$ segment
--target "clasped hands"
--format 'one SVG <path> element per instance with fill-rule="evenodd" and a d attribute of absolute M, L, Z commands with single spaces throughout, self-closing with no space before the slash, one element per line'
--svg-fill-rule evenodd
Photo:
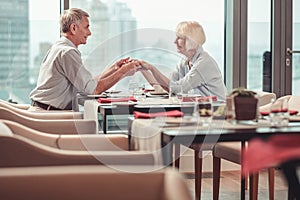
<path fill-rule="evenodd" d="M 131 76 L 135 74 L 136 72 L 140 71 L 144 71 L 151 70 L 151 66 L 152 68 L 153 66 L 146 62 L 142 60 L 134 59 L 132 59 L 129 57 L 126 58 L 122 59 L 115 63 L 115 70 L 122 69 L 120 68 L 125 69 L 126 76 Z"/>

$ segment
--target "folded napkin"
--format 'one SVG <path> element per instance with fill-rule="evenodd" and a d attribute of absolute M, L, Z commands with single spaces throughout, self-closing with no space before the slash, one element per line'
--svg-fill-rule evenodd
<path fill-rule="evenodd" d="M 147 118 L 164 117 L 181 117 L 185 114 L 184 113 L 177 110 L 173 110 L 173 111 L 162 112 L 152 113 L 144 113 L 136 111 L 135 110 L 133 114 L 136 119 L 139 118 Z"/>
<path fill-rule="evenodd" d="M 152 92 L 156 90 L 153 89 L 145 89 L 145 92 Z"/>
<path fill-rule="evenodd" d="M 289 110 L 289 114 L 291 115 L 295 115 L 299 113 L 298 112 L 297 110 Z M 266 116 L 270 114 L 268 111 L 261 111 L 260 113 L 262 116 Z M 271 111 L 275 113 L 282 112 L 286 112 L 284 111 L 277 110 L 275 111 Z"/>
<path fill-rule="evenodd" d="M 125 97 L 127 98 L 123 97 L 125 98 L 99 98 L 98 101 L 100 103 L 105 103 L 120 102 L 126 102 L 131 101 L 136 102 L 137 100 L 133 97 Z"/>
<path fill-rule="evenodd" d="M 215 96 L 207 96 L 195 97 L 191 97 L 187 96 L 188 97 L 183 97 L 183 102 L 192 102 L 196 100 L 196 98 L 197 98 L 199 102 L 202 102 L 210 98 L 213 100 L 211 101 L 217 101 L 217 97 Z"/>

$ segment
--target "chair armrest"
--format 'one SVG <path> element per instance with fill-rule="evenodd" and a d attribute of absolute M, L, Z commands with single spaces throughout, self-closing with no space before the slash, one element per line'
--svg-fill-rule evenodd
<path fill-rule="evenodd" d="M 13 199 L 17 200 L 30 199 L 41 199 L 45 200 L 64 199 L 81 200 L 82 198 L 91 200 L 102 199 L 110 199 L 139 200 L 143 199 L 152 200 L 172 200 L 176 199 L 185 200 L 190 200 L 192 199 L 182 177 L 178 176 L 178 172 L 169 173 L 169 169 L 165 170 L 154 170 L 145 166 L 130 166 L 125 166 L 134 172 L 143 170 L 143 173 L 128 173 L 128 171 L 116 170 L 114 168 L 103 166 L 92 166 L 88 165 L 80 166 L 75 166 L 36 167 L 14 168 L 4 168 L 0 173 L 0 191 L 2 199 Z"/>
<path fill-rule="evenodd" d="M 58 148 L 68 150 L 80 150 L 99 151 L 112 151 L 129 150 L 128 145 L 128 136 L 123 134 L 109 134 L 105 135 L 61 135 L 57 142 Z"/>
<path fill-rule="evenodd" d="M 0 107 L 0 119 L 14 121 L 19 123 L 30 128 L 38 130 L 42 132 L 52 133 L 57 134 L 95 134 L 99 131 L 96 128 L 96 121 L 94 120 L 72 119 L 57 119 L 53 120 L 47 119 L 37 119 L 21 115 L 6 108 L 4 108 Z"/>
<path fill-rule="evenodd" d="M 62 150 L 46 146 L 35 142 L 21 136 L 16 136 L 11 137 L 7 136 L 0 136 L 0 153 L 1 151 L 0 167 L 10 167 L 33 166 L 40 166 L 75 165 L 81 165 L 85 164 L 90 165 L 99 165 L 103 164 L 108 165 L 154 165 L 154 157 L 152 153 L 143 152 L 125 151 L 82 151 Z"/>

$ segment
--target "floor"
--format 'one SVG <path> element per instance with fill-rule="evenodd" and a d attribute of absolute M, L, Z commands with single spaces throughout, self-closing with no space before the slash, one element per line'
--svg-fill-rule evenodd
<path fill-rule="evenodd" d="M 229 171 L 227 172 L 221 172 L 220 192 L 219 197 L 220 200 L 240 200 L 240 171 Z M 275 170 L 275 200 L 283 200 L 287 199 L 287 187 L 284 178 L 279 170 Z M 202 183 L 202 187 L 201 200 L 212 200 L 212 174 L 207 172 L 208 173 L 203 173 Z M 264 171 L 259 174 L 259 183 L 258 200 L 269 200 L 268 191 L 268 173 Z M 193 197 L 194 195 L 194 174 L 184 174 L 187 183 L 191 190 Z M 248 199 L 248 189 L 246 192 L 246 199 Z"/>

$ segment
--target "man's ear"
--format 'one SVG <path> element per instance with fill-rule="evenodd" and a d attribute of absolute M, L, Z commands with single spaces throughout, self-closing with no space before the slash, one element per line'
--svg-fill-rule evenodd
<path fill-rule="evenodd" d="M 70 32 L 73 34 L 75 34 L 76 30 L 77 29 L 76 24 L 72 23 L 70 26 Z"/>

